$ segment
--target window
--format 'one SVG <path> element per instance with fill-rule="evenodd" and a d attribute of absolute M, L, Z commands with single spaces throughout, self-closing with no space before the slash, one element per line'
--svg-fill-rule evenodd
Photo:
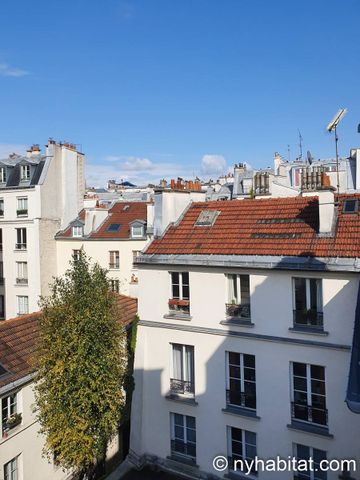
<path fill-rule="evenodd" d="M 30 165 L 21 165 L 20 170 L 20 177 L 21 181 L 26 181 L 30 180 Z"/>
<path fill-rule="evenodd" d="M 131 228 L 131 236 L 134 238 L 140 238 L 144 236 L 144 226 L 142 225 L 133 225 Z"/>
<path fill-rule="evenodd" d="M 344 202 L 343 213 L 356 213 L 358 210 L 358 200 L 354 199 L 349 199 Z"/>
<path fill-rule="evenodd" d="M 178 312 L 182 313 L 189 314 L 190 310 L 190 305 L 189 276 L 189 272 L 171 272 L 171 291 L 172 297 L 169 301 L 169 309 L 174 312 Z"/>
<path fill-rule="evenodd" d="M 171 425 L 171 454 L 177 456 L 183 456 L 195 461 L 196 455 L 196 421 L 195 417 L 182 415 L 175 413 L 170 413 Z"/>
<path fill-rule="evenodd" d="M 292 362 L 292 419 L 326 426 L 328 421 L 327 416 L 325 389 L 325 368 L 321 366 Z"/>
<path fill-rule="evenodd" d="M 211 210 L 205 210 L 201 212 L 200 213 L 194 225 L 197 226 L 212 226 L 220 212 L 219 211 Z"/>
<path fill-rule="evenodd" d="M 72 236 L 75 237 L 82 237 L 83 235 L 83 226 L 73 226 L 72 229 Z"/>
<path fill-rule="evenodd" d="M 75 261 L 79 260 L 80 256 L 80 250 L 78 249 L 74 249 L 72 254 L 73 258 L 74 262 Z"/>
<path fill-rule="evenodd" d="M 327 471 L 321 471 L 320 466 L 322 460 L 326 460 L 327 456 L 325 451 L 317 449 L 300 444 L 294 444 L 294 457 L 298 460 L 305 460 L 306 464 L 311 458 L 313 461 L 313 468 L 308 471 L 298 471 L 295 476 L 296 480 L 327 480 Z"/>
<path fill-rule="evenodd" d="M 21 250 L 26 250 L 27 246 L 27 233 L 26 228 L 16 228 L 17 241 L 16 245 L 16 249 Z"/>
<path fill-rule="evenodd" d="M 236 461 L 240 461 L 237 466 L 238 471 L 242 461 L 247 461 L 249 466 L 253 461 L 253 467 L 251 471 L 252 474 L 256 474 L 255 465 L 255 458 L 257 454 L 256 441 L 256 433 L 241 429 L 233 427 L 228 427 L 228 455 L 230 458 L 229 464 L 230 470 L 234 470 L 234 465 Z"/>
<path fill-rule="evenodd" d="M 119 293 L 119 288 L 120 284 L 119 280 L 115 279 L 111 279 L 110 282 L 111 290 L 114 292 Z"/>
<path fill-rule="evenodd" d="M 27 216 L 28 214 L 28 201 L 27 197 L 17 197 L 17 216 Z"/>
<path fill-rule="evenodd" d="M 3 261 L 0 261 L 0 285 L 3 285 L 4 283 L 3 267 Z"/>
<path fill-rule="evenodd" d="M 17 314 L 20 315 L 29 313 L 28 300 L 28 296 L 17 296 Z"/>
<path fill-rule="evenodd" d="M 107 227 L 106 231 L 109 232 L 118 232 L 120 230 L 121 226 L 120 224 L 116 223 L 112 223 Z"/>
<path fill-rule="evenodd" d="M 27 262 L 16 262 L 17 274 L 16 283 L 19 284 L 27 284 L 28 282 L 28 267 Z"/>
<path fill-rule="evenodd" d="M 18 472 L 18 457 L 16 457 L 4 465 L 4 480 L 17 480 L 19 479 Z"/>
<path fill-rule="evenodd" d="M 293 278 L 293 301 L 294 309 L 293 314 L 294 327 L 311 327 L 319 329 L 323 329 L 323 317 L 322 294 L 322 280 L 313 278 Z"/>
<path fill-rule="evenodd" d="M 3 242 L 2 233 L 2 229 L 0 229 L 0 251 L 2 251 L 3 247 Z"/>
<path fill-rule="evenodd" d="M 193 346 L 177 344 L 172 344 L 172 377 L 170 380 L 170 387 L 171 393 L 178 394 L 194 394 L 194 348 Z"/>
<path fill-rule="evenodd" d="M 4 319 L 3 318 L 5 317 L 5 297 L 4 295 L 0 295 L 0 318 Z"/>
<path fill-rule="evenodd" d="M 119 269 L 120 267 L 120 262 L 119 251 L 109 251 L 109 268 L 112 269 Z"/>
<path fill-rule="evenodd" d="M 139 250 L 134 250 L 132 251 L 133 263 L 134 263 L 139 255 L 141 254 L 141 251 Z"/>
<path fill-rule="evenodd" d="M 21 423 L 21 417 L 18 413 L 17 400 L 17 393 L 15 393 L 4 397 L 1 401 L 1 412 L 2 430 L 3 432 L 9 430 L 14 427 Z"/>
<path fill-rule="evenodd" d="M 255 356 L 253 355 L 231 352 L 226 352 L 227 376 L 226 383 L 227 381 L 227 393 L 226 397 L 228 406 L 233 406 L 247 408 L 256 410 L 256 383 L 255 360 Z"/>
<path fill-rule="evenodd" d="M 231 274 L 227 276 L 228 282 L 228 302 L 226 305 L 226 313 L 228 317 L 237 317 L 241 318 L 250 319 L 250 279 L 249 275 L 241 275 Z"/>
<path fill-rule="evenodd" d="M 4 215 L 4 199 L 2 198 L 0 198 L 0 217 L 3 217 Z"/>
<path fill-rule="evenodd" d="M 7 179 L 6 176 L 6 169 L 5 167 L 1 167 L 0 170 L 0 183 L 5 183 Z"/>

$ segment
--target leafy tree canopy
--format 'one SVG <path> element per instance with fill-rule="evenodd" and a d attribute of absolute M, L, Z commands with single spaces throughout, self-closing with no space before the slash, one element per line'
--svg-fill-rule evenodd
<path fill-rule="evenodd" d="M 108 442 L 115 435 L 124 403 L 124 393 L 122 385 L 126 369 L 126 339 L 124 330 L 118 321 L 120 315 L 114 293 L 110 292 L 106 271 L 96 264 L 92 266 L 82 250 L 78 259 L 73 258 L 70 268 L 63 277 L 56 278 L 52 284 L 50 296 L 41 299 L 42 316 L 40 322 L 40 336 L 37 363 L 37 376 L 35 390 L 38 420 L 41 426 L 41 431 L 46 437 L 45 451 L 49 457 L 55 456 L 58 463 L 65 469 L 71 469 L 75 472 L 89 472 L 100 460 L 104 459 Z"/>

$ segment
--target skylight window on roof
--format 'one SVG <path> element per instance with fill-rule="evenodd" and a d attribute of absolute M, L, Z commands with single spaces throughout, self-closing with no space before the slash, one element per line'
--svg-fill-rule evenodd
<path fill-rule="evenodd" d="M 358 209 L 358 200 L 354 199 L 349 199 L 351 200 L 347 200 L 344 202 L 343 213 L 357 213 Z"/>
<path fill-rule="evenodd" d="M 107 228 L 106 232 L 118 232 L 120 230 L 121 224 L 117 223 L 111 223 Z"/>
<path fill-rule="evenodd" d="M 195 226 L 212 226 L 220 212 L 215 210 L 203 210 L 199 215 L 195 223 Z"/>

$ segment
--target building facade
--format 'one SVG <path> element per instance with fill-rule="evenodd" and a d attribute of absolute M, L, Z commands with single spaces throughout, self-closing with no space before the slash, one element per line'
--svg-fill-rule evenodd
<path fill-rule="evenodd" d="M 348 408 L 345 402 L 352 350 L 355 313 L 359 288 L 360 218 L 358 208 L 359 196 L 334 196 L 333 192 L 324 190 L 315 195 L 283 199 L 193 203 L 178 223 L 169 227 L 161 238 L 155 240 L 138 259 L 141 288 L 139 295 L 139 323 L 135 368 L 135 392 L 132 413 L 131 461 L 138 466 L 150 463 L 166 470 L 182 471 L 192 478 L 212 478 L 307 479 L 313 480 L 346 478 L 359 479 L 359 471 L 346 473 L 347 464 L 339 464 L 337 471 L 319 471 L 320 461 L 337 459 L 354 459 L 359 467 L 360 456 L 356 440 L 360 425 L 360 417 Z M 293 458 L 298 460 L 313 458 L 317 471 L 264 471 L 252 469 L 248 476 L 234 468 L 235 461 L 254 460 L 257 455 L 260 459 Z M 224 458 L 216 470 L 212 461 L 220 455 Z"/>
<path fill-rule="evenodd" d="M 6 319 L 38 310 L 39 296 L 48 294 L 48 286 L 52 278 L 57 273 L 55 234 L 69 223 L 82 207 L 85 188 L 84 165 L 84 155 L 76 150 L 75 146 L 68 144 L 59 144 L 50 139 L 43 155 L 38 145 L 33 145 L 28 151 L 26 156 L 13 155 L 0 161 L 0 318 Z"/>

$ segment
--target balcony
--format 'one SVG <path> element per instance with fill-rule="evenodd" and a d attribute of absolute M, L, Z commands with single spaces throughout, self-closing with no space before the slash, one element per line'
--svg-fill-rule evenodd
<path fill-rule="evenodd" d="M 233 390 L 226 390 L 226 400 L 227 406 L 232 406 L 252 409 L 256 411 L 256 395 L 253 393 L 244 392 Z"/>
<path fill-rule="evenodd" d="M 16 278 L 16 284 L 21 285 L 28 285 L 28 278 Z"/>
<path fill-rule="evenodd" d="M 292 420 L 297 420 L 307 422 L 313 424 L 324 426 L 327 426 L 328 422 L 328 410 L 324 408 L 310 406 L 310 405 L 293 402 L 291 402 L 291 416 Z"/>
<path fill-rule="evenodd" d="M 305 310 L 293 310 L 293 322 L 294 328 L 312 328 L 320 330 L 324 329 L 323 328 L 323 312 L 318 312 L 314 309 Z"/>
<path fill-rule="evenodd" d="M 226 304 L 226 316 L 232 318 L 240 318 L 250 320 L 250 304 L 240 304 L 232 303 L 230 304 Z"/>
<path fill-rule="evenodd" d="M 28 215 L 28 210 L 26 209 L 18 209 L 16 212 L 18 217 L 23 217 Z"/>
<path fill-rule="evenodd" d="M 188 381 L 170 378 L 170 389 L 171 393 L 176 395 L 181 394 L 179 395 L 186 394 L 194 394 L 194 382 L 192 381 Z"/>
<path fill-rule="evenodd" d="M 178 313 L 188 315 L 190 314 L 190 302 L 189 300 L 181 299 L 169 299 L 168 303 L 170 312 L 173 313 Z"/>
<path fill-rule="evenodd" d="M 178 455 L 187 457 L 193 461 L 195 462 L 196 454 L 196 444 L 194 443 L 185 443 L 184 441 L 178 440 L 171 440 L 171 451 L 172 455 Z"/>
<path fill-rule="evenodd" d="M 118 269 L 120 268 L 120 264 L 118 263 L 109 263 L 109 269 Z"/>
<path fill-rule="evenodd" d="M 27 244 L 25 243 L 16 243 L 15 245 L 15 249 L 18 250 L 26 250 L 27 248 Z"/>

